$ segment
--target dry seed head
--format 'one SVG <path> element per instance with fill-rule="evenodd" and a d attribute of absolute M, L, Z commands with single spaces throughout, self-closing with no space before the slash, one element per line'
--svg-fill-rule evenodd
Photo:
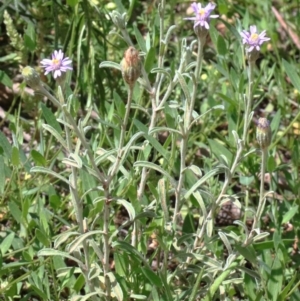
<path fill-rule="evenodd" d="M 241 209 L 232 201 L 230 200 L 221 205 L 216 217 L 216 224 L 219 226 L 231 225 L 235 221 L 241 219 L 242 215 Z"/>
<path fill-rule="evenodd" d="M 129 86 L 133 86 L 140 75 L 141 73 L 141 61 L 139 56 L 139 52 L 132 46 L 131 46 L 125 51 L 124 56 L 121 62 L 121 66 L 122 74 L 123 78 L 125 81 Z"/>

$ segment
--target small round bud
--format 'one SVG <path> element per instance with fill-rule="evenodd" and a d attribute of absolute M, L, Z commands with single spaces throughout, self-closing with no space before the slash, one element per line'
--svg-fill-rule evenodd
<path fill-rule="evenodd" d="M 259 146 L 260 144 L 261 149 L 265 149 L 265 148 L 269 147 L 269 146 L 271 142 L 271 130 L 269 121 L 265 118 L 259 118 L 258 122 L 257 123 L 257 130 L 256 135 Z"/>
<path fill-rule="evenodd" d="M 22 75 L 27 85 L 31 87 L 31 88 L 35 90 L 39 90 L 41 86 L 41 82 L 40 77 L 36 70 L 29 66 L 26 66 L 22 71 Z"/>
<path fill-rule="evenodd" d="M 131 46 L 125 51 L 124 56 L 121 62 L 121 66 L 122 74 L 123 78 L 125 81 L 129 86 L 133 86 L 140 75 L 141 73 L 141 63 L 139 55 L 139 52 L 132 46 Z"/>

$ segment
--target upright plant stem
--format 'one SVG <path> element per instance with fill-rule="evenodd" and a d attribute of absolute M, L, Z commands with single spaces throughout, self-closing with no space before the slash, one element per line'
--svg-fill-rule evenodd
<path fill-rule="evenodd" d="M 145 188 L 148 175 L 148 169 L 144 167 L 142 169 L 141 178 L 139 186 L 137 193 L 137 197 L 139 201 L 141 201 L 144 193 Z M 149 132 L 153 129 L 156 123 L 157 115 L 155 97 L 155 95 L 151 95 L 152 108 L 152 112 L 151 119 L 149 127 Z"/>
<path fill-rule="evenodd" d="M 72 202 L 75 212 L 76 218 L 79 228 L 80 234 L 84 234 L 84 228 L 83 211 L 82 204 L 79 197 L 77 187 L 77 170 L 75 166 L 71 166 L 71 174 L 69 179 L 70 183 L 70 190 Z M 90 292 L 96 292 L 93 283 L 89 280 L 88 273 L 90 269 L 89 257 L 88 246 L 85 239 L 82 243 L 85 260 L 85 265 L 86 269 L 82 271 L 89 287 Z M 66 124 L 64 127 L 65 128 L 66 140 L 68 149 L 70 153 L 73 153 L 73 145 L 70 130 Z M 64 120 L 67 124 L 68 119 L 64 113 L 63 116 Z M 63 107 L 68 104 L 62 103 Z M 63 97 L 60 101 L 64 101 Z M 96 300 L 95 297 L 92 299 Z"/>
<path fill-rule="evenodd" d="M 109 184 L 117 171 L 118 171 L 122 157 L 122 153 L 125 139 L 126 133 L 127 124 L 129 119 L 130 112 L 132 99 L 133 91 L 134 86 L 133 85 L 129 85 L 131 86 L 128 86 L 128 96 L 126 110 L 123 122 L 122 123 L 121 128 L 120 139 L 118 148 L 117 157 L 114 165 L 109 175 L 109 177 L 107 181 L 109 186 Z"/>
<path fill-rule="evenodd" d="M 186 104 L 184 116 L 184 123 L 182 131 L 182 137 L 180 145 L 180 174 L 177 186 L 175 190 L 175 205 L 173 219 L 173 226 L 175 230 L 178 219 L 178 215 L 180 210 L 181 204 L 181 194 L 184 181 L 185 177 L 185 173 L 186 165 L 185 163 L 187 151 L 188 141 L 190 130 L 190 126 L 192 119 L 192 115 L 194 108 L 196 97 L 198 84 L 199 73 L 201 69 L 203 57 L 203 50 L 205 39 L 198 38 L 198 52 L 196 66 L 194 74 L 195 80 L 193 84 L 193 91 L 190 104 L 186 99 Z"/>
<path fill-rule="evenodd" d="M 150 94 L 152 107 L 152 111 L 150 123 L 149 128 L 149 132 L 155 127 L 157 119 L 157 108 L 159 104 L 159 99 L 160 91 L 158 90 L 161 74 L 157 73 L 155 82 L 152 90 Z M 163 68 L 164 55 L 163 50 L 165 46 L 162 42 L 163 38 L 164 30 L 164 18 L 165 0 L 161 0 L 160 7 L 160 44 L 159 51 L 158 68 Z M 148 168 L 143 167 L 141 175 L 141 179 L 137 193 L 137 197 L 140 202 L 143 196 L 148 176 Z M 146 74 L 142 68 L 142 74 L 146 81 L 147 85 L 151 87 L 147 74 Z"/>
<path fill-rule="evenodd" d="M 252 109 L 253 93 L 253 89 L 254 73 L 255 61 L 249 61 L 248 76 L 248 95 L 246 105 L 246 109 L 244 117 L 243 139 L 244 145 L 246 145 L 246 142 L 248 130 L 249 125 L 251 120 L 250 119 L 250 114 Z"/>
<path fill-rule="evenodd" d="M 104 242 L 103 251 L 103 268 L 105 280 L 106 292 L 106 300 L 109 301 L 111 298 L 111 285 L 110 278 L 107 276 L 110 271 L 109 257 L 110 255 L 109 234 L 109 226 L 110 206 L 110 201 L 109 197 L 108 190 L 105 191 L 106 198 L 104 203 L 103 220 L 104 218 L 103 225 L 103 233 L 104 231 L 103 238 L 103 244 Z"/>
<path fill-rule="evenodd" d="M 255 214 L 251 232 L 250 233 L 249 237 L 247 237 L 245 242 L 244 245 L 249 245 L 247 244 L 251 243 L 252 239 L 255 234 L 254 232 L 257 227 L 260 220 L 265 207 L 266 199 L 264 189 L 264 180 L 265 176 L 267 159 L 268 153 L 268 148 L 262 148 L 261 151 L 262 158 L 261 161 L 261 170 L 260 189 L 260 193 L 259 202 L 256 214 Z"/>

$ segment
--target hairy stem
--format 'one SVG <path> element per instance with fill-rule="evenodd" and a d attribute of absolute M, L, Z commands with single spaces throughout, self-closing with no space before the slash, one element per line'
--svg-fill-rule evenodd
<path fill-rule="evenodd" d="M 79 228 L 80 235 L 85 233 L 83 215 L 83 210 L 82 203 L 79 196 L 77 188 L 77 174 L 78 172 L 75 166 L 71 166 L 71 174 L 69 178 L 70 184 L 70 190 L 72 202 L 75 212 L 76 218 Z M 85 260 L 85 269 L 82 271 L 89 287 L 90 292 L 96 292 L 92 281 L 89 280 L 88 273 L 90 269 L 89 256 L 88 245 L 85 239 L 82 243 Z M 69 127 L 65 124 L 64 127 L 66 136 L 66 140 L 69 153 L 73 153 L 73 146 L 71 134 Z M 63 114 L 63 118 L 65 122 L 69 121 L 66 115 L 67 114 Z M 61 103 L 63 106 L 68 105 L 65 103 Z M 64 98 L 62 96 L 62 101 L 64 102 Z M 94 296 L 93 300 L 96 300 Z"/>
<path fill-rule="evenodd" d="M 198 42 L 198 50 L 197 61 L 195 70 L 194 74 L 195 80 L 193 84 L 193 90 L 190 104 L 186 99 L 186 106 L 184 116 L 184 124 L 182 130 L 182 137 L 180 145 L 180 174 L 176 189 L 175 190 L 175 206 L 174 210 L 173 221 L 174 225 L 173 226 L 175 230 L 178 219 L 178 215 L 180 210 L 181 205 L 181 193 L 185 177 L 185 173 L 186 165 L 185 163 L 187 151 L 188 141 L 190 130 L 190 125 L 192 121 L 192 115 L 194 108 L 198 85 L 197 84 L 199 76 L 199 73 L 201 69 L 203 57 L 203 50 L 205 39 L 200 39 L 199 37 Z"/>

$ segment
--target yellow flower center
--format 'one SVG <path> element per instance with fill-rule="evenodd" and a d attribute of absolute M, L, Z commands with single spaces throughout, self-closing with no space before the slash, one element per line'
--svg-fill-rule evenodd
<path fill-rule="evenodd" d="M 257 41 L 258 37 L 258 34 L 256 33 L 252 33 L 250 37 L 250 38 L 253 42 Z"/>
<path fill-rule="evenodd" d="M 203 15 L 205 15 L 205 10 L 204 9 L 200 9 L 198 12 L 201 18 Z"/>
<path fill-rule="evenodd" d="M 52 62 L 54 65 L 59 65 L 60 64 L 60 60 L 56 59 L 53 59 Z"/>

